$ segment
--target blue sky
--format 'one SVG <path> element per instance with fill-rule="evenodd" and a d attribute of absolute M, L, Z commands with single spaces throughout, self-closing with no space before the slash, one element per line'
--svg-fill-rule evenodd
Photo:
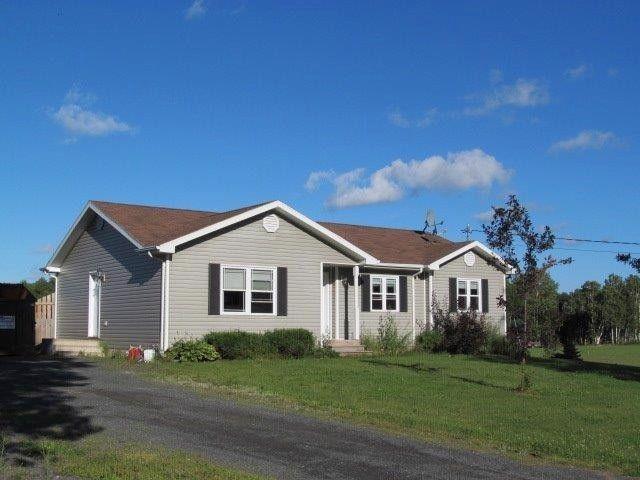
<path fill-rule="evenodd" d="M 464 2 L 452 4 L 417 2 L 271 2 L 193 0 L 182 2 L 3 2 L 0 6 L 2 76 L 0 80 L 0 137 L 4 198 L 0 214 L 1 231 L 0 281 L 35 277 L 88 198 L 222 211 L 270 199 L 281 199 L 314 219 L 415 228 L 421 228 L 427 207 L 445 221 L 448 239 L 463 239 L 460 228 L 480 225 L 484 213 L 514 192 L 528 205 L 537 224 L 549 224 L 558 235 L 640 241 L 638 180 L 640 73 L 638 62 L 640 6 L 637 2 Z M 613 259 L 618 248 L 558 242 L 558 248 L 612 251 L 604 253 L 557 250 L 556 255 L 572 255 L 575 262 L 552 273 L 563 289 L 573 289 L 588 279 L 602 280 L 608 272 L 631 273 Z"/>

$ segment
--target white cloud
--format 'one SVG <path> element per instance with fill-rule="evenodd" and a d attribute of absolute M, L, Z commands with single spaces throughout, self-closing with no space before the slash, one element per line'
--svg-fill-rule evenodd
<path fill-rule="evenodd" d="M 358 168 L 336 176 L 325 176 L 322 180 L 328 180 L 335 186 L 335 193 L 326 201 L 329 206 L 339 208 L 397 201 L 402 198 L 409 192 L 417 192 L 427 190 L 465 190 L 474 188 L 487 189 L 497 182 L 504 183 L 510 176 L 510 172 L 492 156 L 479 149 L 450 153 L 446 157 L 432 156 L 422 160 L 412 160 L 407 162 L 398 159 L 366 177 L 364 168 Z"/>
<path fill-rule="evenodd" d="M 95 95 L 89 93 L 81 92 L 77 87 L 73 87 L 66 95 L 63 105 L 50 116 L 70 134 L 74 136 L 105 136 L 114 133 L 126 133 L 134 131 L 133 127 L 126 123 L 119 120 L 114 116 L 91 110 L 87 107 L 98 99 Z M 65 140 L 65 144 L 74 143 L 77 139 L 73 137 Z"/>
<path fill-rule="evenodd" d="M 600 149 L 609 146 L 613 146 L 619 143 L 619 140 L 613 132 L 608 132 L 593 130 L 586 130 L 581 132 L 574 137 L 554 143 L 550 148 L 551 152 L 582 150 L 593 149 Z"/>
<path fill-rule="evenodd" d="M 520 108 L 533 107 L 549 103 L 549 95 L 547 87 L 541 81 L 533 79 L 524 79 L 520 78 L 513 84 L 502 84 L 498 86 L 491 92 L 487 94 L 479 96 L 475 95 L 468 98 L 473 99 L 479 99 L 478 105 L 464 109 L 463 114 L 470 116 L 474 116 L 485 115 L 504 107 L 513 107 Z"/>
<path fill-rule="evenodd" d="M 571 79 L 578 79 L 584 77 L 589 72 L 590 68 L 587 64 L 582 64 L 574 68 L 570 68 L 565 71 L 565 75 Z"/>
<path fill-rule="evenodd" d="M 188 20 L 192 20 L 203 16 L 206 12 L 206 8 L 204 4 L 204 0 L 194 0 L 190 6 L 185 12 L 185 18 Z"/>
<path fill-rule="evenodd" d="M 410 128 L 414 127 L 419 128 L 423 128 L 433 124 L 438 113 L 437 108 L 431 108 L 425 112 L 425 114 L 420 118 L 413 120 L 406 117 L 398 110 L 391 112 L 388 116 L 389 123 L 401 128 Z"/>
<path fill-rule="evenodd" d="M 309 191 L 315 191 L 321 183 L 327 180 L 331 179 L 335 177 L 335 173 L 332 169 L 327 171 L 315 171 L 310 173 L 308 178 L 305 184 L 305 189 Z"/>
<path fill-rule="evenodd" d="M 499 69 L 492 69 L 490 72 L 489 77 L 491 84 L 497 84 L 502 82 L 503 78 L 503 72 Z"/>
<path fill-rule="evenodd" d="M 493 215 L 493 211 L 494 210 L 490 209 L 489 210 L 481 212 L 474 214 L 474 219 L 478 220 L 484 223 L 488 222 L 492 219 Z"/>
<path fill-rule="evenodd" d="M 35 248 L 33 249 L 33 253 L 38 254 L 48 254 L 53 252 L 53 247 L 51 244 L 47 243 L 45 244 L 39 245 Z"/>

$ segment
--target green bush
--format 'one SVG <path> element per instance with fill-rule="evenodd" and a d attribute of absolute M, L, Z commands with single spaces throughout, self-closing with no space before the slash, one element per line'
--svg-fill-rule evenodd
<path fill-rule="evenodd" d="M 397 355 L 406 352 L 409 347 L 409 342 L 410 334 L 400 335 L 393 316 L 388 314 L 385 318 L 381 316 L 378 329 L 378 340 L 380 349 L 386 354 Z"/>
<path fill-rule="evenodd" d="M 378 352 L 381 350 L 379 341 L 374 335 L 367 333 L 363 333 L 360 338 L 361 343 L 365 350 L 369 352 Z"/>
<path fill-rule="evenodd" d="M 425 330 L 416 337 L 415 342 L 415 346 L 416 350 L 431 353 L 441 351 L 442 349 L 443 336 L 441 332 L 434 330 Z"/>
<path fill-rule="evenodd" d="M 274 351 L 283 358 L 301 358 L 313 354 L 315 347 L 315 341 L 313 335 L 310 331 L 303 329 L 279 329 L 271 331 L 264 332 L 264 340 L 270 351 Z"/>
<path fill-rule="evenodd" d="M 220 354 L 223 359 L 248 359 L 262 357 L 276 352 L 269 349 L 269 345 L 267 345 L 263 334 L 240 331 L 227 331 L 225 332 L 210 332 L 204 336 L 204 341 L 213 346 Z"/>
<path fill-rule="evenodd" d="M 487 336 L 485 342 L 484 353 L 494 355 L 498 355 L 508 357 L 514 359 L 519 359 L 522 357 L 521 353 L 521 349 L 516 340 L 496 332 L 490 332 Z"/>
<path fill-rule="evenodd" d="M 197 362 L 214 361 L 220 358 L 219 354 L 213 346 L 202 340 L 178 340 L 166 353 L 167 358 L 178 361 L 193 362 Z"/>
<path fill-rule="evenodd" d="M 339 356 L 338 352 L 337 352 L 330 347 L 328 346 L 323 346 L 325 347 L 320 347 L 315 349 L 312 355 L 316 358 L 338 358 Z"/>

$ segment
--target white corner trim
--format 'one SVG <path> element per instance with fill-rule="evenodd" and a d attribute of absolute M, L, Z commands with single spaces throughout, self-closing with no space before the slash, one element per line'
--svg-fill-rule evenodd
<path fill-rule="evenodd" d="M 287 215 L 315 231 L 322 236 L 363 258 L 368 263 L 376 264 L 380 263 L 378 259 L 349 242 L 343 238 L 280 201 L 274 201 L 246 211 L 221 221 L 159 245 L 158 250 L 164 253 L 175 253 L 176 247 L 183 244 L 219 230 L 226 228 L 235 224 L 272 210 L 278 211 Z"/>
<path fill-rule="evenodd" d="M 354 286 L 354 298 L 355 306 L 354 304 L 355 318 L 355 330 L 354 335 L 356 340 L 360 339 L 361 332 L 360 317 L 360 307 L 361 309 L 360 300 L 360 294 L 359 279 L 359 266 L 355 265 L 353 268 Z"/>
<path fill-rule="evenodd" d="M 433 262 L 426 267 L 430 270 L 439 270 L 443 264 L 465 253 L 474 249 L 479 249 L 496 260 L 503 265 L 511 272 L 512 267 L 508 264 L 498 255 L 479 241 L 474 241 Z"/>

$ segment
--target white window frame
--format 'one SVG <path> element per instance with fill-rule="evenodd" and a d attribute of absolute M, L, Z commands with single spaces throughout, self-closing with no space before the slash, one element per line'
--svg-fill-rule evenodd
<path fill-rule="evenodd" d="M 242 265 L 222 264 L 220 270 L 220 308 L 222 316 L 223 315 L 277 316 L 277 301 L 278 297 L 277 290 L 277 267 L 269 266 L 247 265 Z M 267 270 L 272 272 L 272 276 L 273 288 L 272 292 L 273 296 L 273 308 L 271 313 L 258 312 L 254 313 L 251 310 L 251 301 L 252 285 L 251 274 L 252 270 Z M 224 308 L 224 273 L 225 269 L 233 269 L 244 270 L 245 278 L 244 303 L 245 307 L 245 311 L 226 311 Z"/>
<path fill-rule="evenodd" d="M 456 280 L 456 308 L 458 312 L 466 312 L 473 311 L 470 307 L 471 292 L 470 285 L 471 282 L 477 282 L 478 286 L 478 309 L 474 311 L 478 313 L 482 313 L 483 309 L 482 300 L 482 284 L 481 279 L 475 278 L 467 278 L 457 277 Z M 466 294 L 465 294 L 467 309 L 459 309 L 458 298 L 463 295 L 458 294 L 458 282 L 462 281 L 466 282 Z"/>
<path fill-rule="evenodd" d="M 399 276 L 395 275 L 390 275 L 370 274 L 370 299 L 370 311 L 375 312 L 399 312 L 400 296 L 400 285 Z M 378 278 L 382 280 L 382 309 L 373 309 L 373 278 Z M 388 279 L 395 279 L 396 285 L 396 308 L 392 310 L 387 309 L 387 287 L 386 289 Z"/>

